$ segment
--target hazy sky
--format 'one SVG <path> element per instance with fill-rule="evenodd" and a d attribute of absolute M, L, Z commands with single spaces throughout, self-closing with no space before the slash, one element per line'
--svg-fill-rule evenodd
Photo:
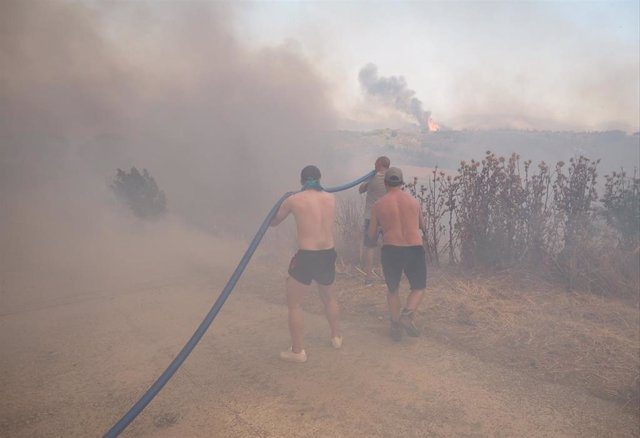
<path fill-rule="evenodd" d="M 358 71 L 368 63 L 376 64 L 381 77 L 402 76 L 437 122 L 456 128 L 493 127 L 594 130 L 621 129 L 631 132 L 639 130 L 640 108 L 640 18 L 639 1 L 510 2 L 386 2 L 271 2 L 243 3 L 235 6 L 235 26 L 238 37 L 255 47 L 267 45 L 283 45 L 294 48 L 313 60 L 324 76 L 333 86 L 335 103 L 348 118 L 381 123 L 390 113 L 379 113 L 371 101 L 365 100 L 358 82 Z"/>

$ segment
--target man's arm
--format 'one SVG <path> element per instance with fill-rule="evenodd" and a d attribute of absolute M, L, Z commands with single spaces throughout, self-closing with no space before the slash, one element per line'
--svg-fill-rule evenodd
<path fill-rule="evenodd" d="M 289 197 L 282 203 L 277 213 L 272 220 L 270 224 L 271 227 L 274 227 L 280 224 L 291 212 L 291 198 Z"/>
<path fill-rule="evenodd" d="M 369 225 L 368 231 L 367 229 L 368 237 L 372 240 L 377 239 L 378 233 L 378 222 L 376 210 L 376 206 L 375 203 L 372 209 Z"/>
<path fill-rule="evenodd" d="M 359 193 L 362 193 L 360 194 L 367 192 L 368 188 L 368 182 L 365 182 L 359 186 Z"/>

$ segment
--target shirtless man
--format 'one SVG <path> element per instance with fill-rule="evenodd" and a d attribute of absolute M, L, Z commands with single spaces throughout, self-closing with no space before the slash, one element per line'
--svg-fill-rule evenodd
<path fill-rule="evenodd" d="M 419 230 L 426 231 L 419 204 L 414 197 L 407 193 L 402 191 L 403 177 L 400 169 L 392 167 L 385 174 L 385 184 L 388 192 L 379 200 L 373 206 L 369 228 L 369 237 L 373 239 L 378 234 L 378 226 L 382 226 L 383 234 L 383 246 L 381 252 L 381 260 L 385 279 L 388 289 L 387 298 L 391 319 L 390 336 L 395 341 L 400 341 L 403 327 L 409 336 L 417 337 L 421 334 L 413 321 L 414 314 L 423 298 L 426 287 L 426 271 L 425 254 Z M 405 307 L 401 309 L 401 303 L 398 289 L 403 270 L 409 282 L 411 291 L 407 298 Z"/>
<path fill-rule="evenodd" d="M 334 249 L 333 228 L 335 216 L 335 196 L 322 190 L 319 182 L 322 174 L 316 166 L 306 166 L 301 173 L 302 191 L 291 196 L 284 201 L 270 225 L 277 226 L 292 212 L 297 226 L 297 241 L 299 250 L 291 260 L 288 272 L 290 276 L 286 279 L 286 292 L 289 316 L 288 320 L 292 343 L 290 350 L 280 352 L 281 359 L 293 362 L 306 362 L 307 358 L 303 343 L 303 313 L 301 305 L 303 297 L 314 279 L 318 286 L 318 292 L 324 305 L 325 313 L 331 329 L 331 345 L 338 350 L 342 345 L 342 339 L 340 335 L 338 325 L 339 309 L 332 285 L 335 279 L 335 269 L 336 253 Z"/>
<path fill-rule="evenodd" d="M 364 216 L 364 237 L 363 241 L 364 251 L 365 286 L 369 286 L 373 284 L 374 280 L 373 267 L 374 254 L 378 243 L 378 234 L 374 239 L 370 239 L 368 235 L 368 231 L 373 204 L 381 198 L 386 192 L 386 188 L 384 182 L 384 176 L 390 165 L 389 157 L 382 156 L 377 158 L 374 165 L 376 174 L 366 182 L 360 185 L 359 189 L 359 193 L 366 193 Z"/>

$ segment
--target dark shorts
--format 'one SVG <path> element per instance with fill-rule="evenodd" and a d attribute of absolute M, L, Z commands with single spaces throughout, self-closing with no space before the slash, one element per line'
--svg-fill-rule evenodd
<path fill-rule="evenodd" d="M 291 260 L 288 272 L 290 276 L 302 284 L 309 285 L 315 280 L 318 284 L 326 286 L 331 285 L 335 279 L 335 265 L 337 254 L 333 248 L 325 250 L 299 250 Z"/>
<path fill-rule="evenodd" d="M 370 221 L 369 219 L 365 219 L 364 226 L 364 237 L 363 242 L 364 246 L 369 248 L 373 248 L 377 247 L 379 237 L 380 237 L 381 233 L 381 229 L 379 228 L 375 239 L 370 239 L 368 235 L 368 232 Z"/>
<path fill-rule="evenodd" d="M 426 279 L 427 273 L 425 256 L 425 252 L 423 246 L 410 246 L 406 247 L 390 245 L 383 245 L 381 252 L 381 262 L 385 279 L 389 292 L 393 293 L 397 292 L 403 270 L 409 282 L 411 290 L 417 290 L 426 288 Z"/>

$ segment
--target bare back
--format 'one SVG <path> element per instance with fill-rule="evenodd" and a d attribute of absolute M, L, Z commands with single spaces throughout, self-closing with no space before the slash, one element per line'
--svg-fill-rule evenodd
<path fill-rule="evenodd" d="M 409 194 L 398 189 L 391 189 L 379 200 L 374 205 L 372 212 L 372 222 L 369 227 L 374 227 L 381 226 L 383 230 L 383 243 L 387 245 L 402 246 L 409 246 L 422 245 L 422 240 L 419 231 L 421 222 L 421 214 L 418 202 Z"/>
<path fill-rule="evenodd" d="M 330 249 L 334 247 L 333 228 L 335 216 L 335 199 L 334 195 L 323 191 L 311 190 L 306 190 L 293 195 L 286 200 L 281 207 L 272 225 L 276 225 L 280 222 L 290 213 L 294 215 L 297 227 L 297 239 L 299 249 L 310 250 L 317 250 Z"/>

